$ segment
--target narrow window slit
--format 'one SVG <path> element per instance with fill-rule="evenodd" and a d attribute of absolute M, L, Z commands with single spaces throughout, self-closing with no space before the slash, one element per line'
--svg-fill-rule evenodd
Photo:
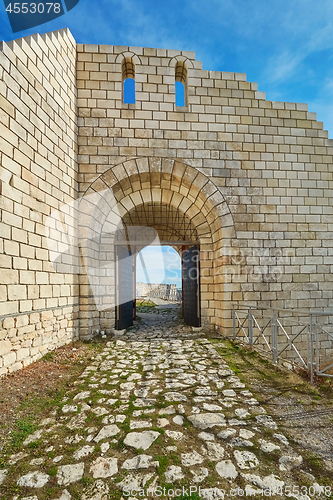
<path fill-rule="evenodd" d="M 122 67 L 123 83 L 123 103 L 130 104 L 135 104 L 135 65 L 132 58 L 124 58 Z"/>
<path fill-rule="evenodd" d="M 175 67 L 175 102 L 177 107 L 187 107 L 187 68 L 184 62 L 178 61 Z"/>

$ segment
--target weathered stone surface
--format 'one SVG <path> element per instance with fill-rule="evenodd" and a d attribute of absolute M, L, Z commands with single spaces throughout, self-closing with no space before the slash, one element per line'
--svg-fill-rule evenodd
<path fill-rule="evenodd" d="M 207 451 L 206 451 L 208 459 L 214 461 L 221 460 L 224 456 L 225 451 L 223 447 L 218 443 L 208 441 L 206 444 Z"/>
<path fill-rule="evenodd" d="M 109 500 L 109 487 L 106 483 L 101 480 L 97 480 L 94 484 L 88 486 L 88 487 L 85 491 L 85 492 L 81 498 L 81 500 Z"/>
<path fill-rule="evenodd" d="M 135 383 L 133 382 L 123 382 L 125 383 L 121 383 L 120 386 L 121 389 L 126 391 L 130 391 L 134 389 L 135 387 Z"/>
<path fill-rule="evenodd" d="M 0 486 L 4 481 L 5 480 L 7 473 L 8 475 L 8 470 L 6 469 L 2 469 L 4 470 L 0 470 Z"/>
<path fill-rule="evenodd" d="M 254 446 L 252 442 L 248 440 L 240 438 L 241 437 L 235 437 L 231 439 L 230 443 L 232 446 L 243 447 L 250 447 Z"/>
<path fill-rule="evenodd" d="M 188 467 L 193 465 L 202 463 L 204 459 L 204 457 L 195 451 L 188 453 L 182 453 L 181 456 L 181 461 L 184 466 Z"/>
<path fill-rule="evenodd" d="M 251 474 L 242 474 L 242 477 L 247 481 L 257 486 L 263 490 L 267 489 L 272 496 L 279 492 L 283 491 L 284 481 L 282 481 L 274 475 L 272 474 L 261 479 L 260 476 L 255 475 Z"/>
<path fill-rule="evenodd" d="M 228 422 L 229 425 L 232 426 L 243 426 L 247 425 L 246 422 L 247 421 L 235 419 L 230 419 Z"/>
<path fill-rule="evenodd" d="M 139 398 L 146 398 L 148 396 L 149 390 L 145 388 L 141 388 L 141 389 L 134 390 L 134 395 L 138 397 Z"/>
<path fill-rule="evenodd" d="M 38 471 L 34 471 L 27 474 L 23 476 L 18 479 L 17 483 L 19 486 L 37 488 L 41 488 L 46 485 L 46 484 L 49 480 L 50 476 L 47 474 Z"/>
<path fill-rule="evenodd" d="M 235 429 L 229 428 L 222 431 L 217 434 L 217 437 L 224 440 L 229 438 L 235 436 L 237 432 Z"/>
<path fill-rule="evenodd" d="M 120 430 L 118 426 L 114 424 L 113 424 L 103 427 L 93 440 L 96 442 L 98 442 L 103 439 L 114 436 L 120 432 Z"/>
<path fill-rule="evenodd" d="M 260 444 L 260 449 L 265 452 L 267 453 L 271 453 L 272 452 L 280 449 L 280 446 L 262 439 L 257 440 Z"/>
<path fill-rule="evenodd" d="M 164 418 L 159 418 L 157 421 L 157 425 L 162 428 L 168 426 L 170 423 L 168 419 Z"/>
<path fill-rule="evenodd" d="M 237 466 L 242 469 L 249 469 L 254 468 L 259 465 L 259 461 L 256 456 L 252 452 L 248 451 L 242 451 L 236 450 L 235 449 L 234 454 L 237 464 Z"/>
<path fill-rule="evenodd" d="M 168 437 L 177 441 L 178 440 L 183 440 L 185 437 L 183 433 L 178 431 L 166 430 L 165 433 Z"/>
<path fill-rule="evenodd" d="M 223 377 L 229 376 L 230 375 L 234 375 L 234 374 L 233 370 L 229 369 L 220 369 L 219 371 L 218 369 L 218 374 Z"/>
<path fill-rule="evenodd" d="M 215 426 L 225 426 L 226 424 L 224 415 L 220 413 L 204 413 L 200 414 L 196 414 L 188 417 L 188 418 L 195 427 L 199 428 L 205 430 L 203 429 L 211 428 Z"/>
<path fill-rule="evenodd" d="M 251 415 L 250 414 L 247 410 L 248 409 L 241 408 L 237 408 L 239 409 L 235 409 L 235 415 L 239 418 L 245 418 Z"/>
<path fill-rule="evenodd" d="M 222 410 L 222 407 L 218 405 L 213 404 L 203 403 L 203 409 L 209 412 L 220 411 Z"/>
<path fill-rule="evenodd" d="M 86 445 L 79 449 L 74 452 L 73 457 L 76 460 L 78 460 L 84 457 L 89 455 L 89 454 L 93 453 L 94 449 L 94 446 L 92 446 Z"/>
<path fill-rule="evenodd" d="M 183 425 L 184 421 L 184 419 L 181 415 L 177 415 L 172 419 L 175 424 L 179 425 Z"/>
<path fill-rule="evenodd" d="M 223 460 L 225 461 L 221 461 L 216 464 L 215 468 L 218 474 L 223 478 L 230 479 L 234 479 L 237 477 L 238 473 L 235 466 L 234 465 L 231 461 L 232 460 Z"/>
<path fill-rule="evenodd" d="M 160 415 L 168 415 L 176 413 L 176 411 L 173 405 L 171 405 L 165 408 L 160 409 L 159 412 Z"/>
<path fill-rule="evenodd" d="M 60 499 L 53 499 L 56 500 L 71 500 L 72 498 L 71 494 L 69 493 L 67 489 L 64 489 L 60 497 L 58 498 Z"/>
<path fill-rule="evenodd" d="M 169 392 L 164 395 L 166 401 L 187 401 L 187 397 L 185 395 L 178 392 Z"/>
<path fill-rule="evenodd" d="M 134 475 L 134 474 L 131 473 L 126 476 L 123 480 L 117 483 L 117 489 L 121 489 L 125 492 L 126 491 L 137 490 L 145 486 L 148 481 L 155 475 L 151 473 L 146 473 L 142 474 L 138 473 Z"/>
<path fill-rule="evenodd" d="M 74 405 L 64 405 L 62 409 L 62 411 L 63 413 L 76 412 L 78 411 L 78 406 Z"/>
<path fill-rule="evenodd" d="M 214 434 L 209 433 L 205 432 L 202 432 L 198 434 L 198 436 L 199 438 L 205 441 L 214 441 L 215 439 L 215 438 Z"/>
<path fill-rule="evenodd" d="M 156 399 L 152 398 L 138 398 L 133 402 L 134 406 L 139 407 L 153 406 L 156 402 Z"/>
<path fill-rule="evenodd" d="M 111 370 L 115 362 L 112 360 L 106 360 L 100 365 L 99 370 L 102 371 L 106 371 Z"/>
<path fill-rule="evenodd" d="M 185 477 L 180 466 L 175 466 L 174 465 L 167 467 L 167 468 L 165 472 L 165 479 L 167 483 L 173 483 L 184 478 Z"/>
<path fill-rule="evenodd" d="M 138 455 L 134 458 L 125 460 L 121 468 L 123 469 L 130 470 L 143 469 L 158 465 L 158 462 L 151 462 L 152 458 L 152 456 L 150 456 L 142 454 L 143 455 Z"/>
<path fill-rule="evenodd" d="M 247 429 L 240 429 L 239 432 L 239 436 L 244 439 L 250 439 L 255 436 L 255 433 Z"/>
<path fill-rule="evenodd" d="M 155 431 L 145 431 L 141 432 L 133 432 L 128 434 L 124 440 L 125 445 L 133 447 L 137 449 L 141 449 L 145 450 L 149 448 L 152 444 L 159 436 L 159 432 Z"/>
<path fill-rule="evenodd" d="M 158 484 L 159 477 L 156 470 L 159 465 L 152 457 L 163 453 L 178 454 L 182 466 L 174 465 L 168 467 L 163 478 L 165 482 L 184 481 L 202 486 L 201 496 L 210 500 L 223 497 L 222 492 L 214 492 L 214 488 L 205 488 L 209 480 L 208 464 L 216 463 L 216 473 L 231 484 L 242 471 L 243 480 L 250 484 L 242 486 L 249 495 L 259 495 L 266 484 L 274 487 L 280 484 L 275 473 L 279 474 L 279 469 L 293 476 L 292 469 L 301 463 L 303 457 L 293 456 L 292 447 L 277 463 L 274 453 L 274 462 L 270 463 L 270 451 L 277 452 L 289 443 L 283 435 L 274 434 L 272 441 L 276 440 L 279 444 L 262 439 L 263 425 L 275 423 L 261 408 L 246 402 L 249 391 L 232 392 L 230 396 L 213 396 L 218 369 L 210 363 L 215 359 L 213 350 L 202 341 L 195 341 L 191 350 L 186 350 L 183 341 L 173 344 L 172 339 L 174 332 L 170 329 L 168 341 L 163 344 L 158 338 L 144 341 L 147 348 L 142 350 L 144 357 L 148 352 L 151 360 L 157 352 L 163 361 L 163 349 L 173 350 L 172 355 L 193 357 L 197 348 L 205 362 L 199 372 L 190 367 L 190 376 L 199 386 L 200 395 L 193 396 L 194 388 L 188 386 L 184 390 L 187 400 L 179 403 L 179 393 L 169 392 L 176 401 L 165 408 L 160 408 L 159 403 L 165 403 L 164 391 L 166 386 L 163 363 L 156 363 L 157 370 L 145 372 L 144 379 L 140 374 L 132 372 L 141 361 L 136 349 L 141 347 L 134 348 L 130 341 L 118 353 L 106 349 L 96 356 L 94 373 L 89 372 L 85 381 L 91 389 L 79 393 L 76 406 L 71 404 L 76 383 L 62 400 L 66 413 L 55 417 L 56 412 L 43 423 L 44 427 L 45 456 L 35 459 L 30 454 L 30 448 L 25 448 L 23 455 L 17 454 L 11 457 L 11 461 L 20 461 L 28 455 L 27 462 L 30 466 L 47 467 L 52 464 L 67 463 L 74 460 L 81 463 L 59 466 L 57 477 L 59 486 L 74 484 L 82 500 L 109 500 L 111 484 L 116 481 L 119 466 L 123 480 L 116 485 L 118 489 L 137 489 L 152 481 L 151 488 Z M 253 446 L 252 439 L 267 453 L 264 466 L 272 466 L 272 474 L 263 478 L 243 472 L 261 465 L 254 453 L 236 448 Z M 119 389 L 129 389 L 134 386 L 136 380 L 137 395 L 142 396 L 155 391 L 159 408 L 154 407 L 156 400 L 138 397 L 138 408 L 131 408 L 130 390 L 121 392 L 120 402 L 112 408 L 105 409 L 108 396 L 118 396 Z M 68 457 L 69 447 L 59 444 L 59 431 L 68 425 L 76 430 L 63 437 L 64 443 L 74 445 L 81 442 Z M 106 356 L 114 356 L 113 374 L 100 374 L 98 368 Z M 127 433 L 123 442 L 128 448 L 122 448 L 123 428 L 144 429 L 144 426 L 165 427 L 165 433 L 148 430 Z M 186 367 L 170 369 L 166 366 L 171 381 L 179 376 L 182 383 L 187 380 Z M 80 479 L 86 474 L 94 479 L 94 483 L 85 488 Z M 234 377 L 225 378 L 226 391 L 231 391 L 230 386 L 239 382 Z M 257 423 L 243 418 L 249 416 L 248 409 L 252 415 L 265 418 Z M 80 413 L 67 424 L 73 405 Z M 151 448 L 151 455 L 137 454 L 136 450 Z M 72 500 L 67 490 L 63 490 L 61 500 Z M 123 382 L 129 374 L 136 375 L 131 381 Z M 228 416 L 228 429 L 222 407 Z M 103 389 L 111 384 L 115 384 L 113 389 Z M 101 419 L 104 427 L 96 427 Z M 100 451 L 101 456 L 96 459 L 96 452 Z M 0 476 L 8 478 L 3 470 Z M 128 382 L 134 385 L 122 385 Z M 93 418 L 87 421 L 87 415 Z M 75 433 L 80 428 L 80 435 Z M 182 424 L 181 432 L 177 431 Z M 229 418 L 235 415 L 239 418 Z"/>
<path fill-rule="evenodd" d="M 9 464 L 12 465 L 13 465 L 27 456 L 28 456 L 28 454 L 24 452 L 19 452 L 19 453 L 11 455 L 9 460 L 8 461 Z M 1 476 L 1 472 L 0 470 L 0 474 Z"/>
<path fill-rule="evenodd" d="M 278 428 L 272 417 L 267 415 L 257 415 L 256 418 L 257 422 L 270 429 L 276 430 Z"/>
<path fill-rule="evenodd" d="M 77 463 L 79 464 L 67 465 L 61 466 L 58 468 L 57 475 L 58 484 L 66 486 L 71 483 L 79 481 L 82 477 L 84 472 L 84 463 Z"/>
<path fill-rule="evenodd" d="M 289 442 L 287 438 L 283 435 L 278 433 L 274 433 L 273 436 L 273 438 L 275 438 L 279 440 L 283 445 L 288 446 L 289 446 Z"/>
<path fill-rule="evenodd" d="M 39 429 L 32 434 L 27 437 L 23 443 L 23 446 L 26 446 L 31 443 L 39 440 L 41 437 L 43 433 L 43 429 Z"/>
<path fill-rule="evenodd" d="M 87 418 L 87 414 L 85 413 L 81 413 L 79 414 L 74 416 L 67 425 L 68 428 L 73 430 L 76 429 L 80 428 L 84 425 L 85 421 Z"/>
<path fill-rule="evenodd" d="M 202 388 L 195 389 L 195 393 L 200 396 L 217 396 L 217 392 L 216 391 L 212 391 L 209 387 L 200 387 Z"/>
<path fill-rule="evenodd" d="M 281 471 L 286 471 L 291 470 L 296 467 L 298 467 L 302 464 L 303 460 L 302 456 L 300 455 L 296 456 L 284 455 L 279 459 L 279 467 Z"/>
<path fill-rule="evenodd" d="M 152 423 L 146 420 L 140 421 L 135 421 L 131 420 L 130 423 L 130 429 L 132 429 L 147 428 L 152 427 Z"/>
<path fill-rule="evenodd" d="M 227 390 L 223 390 L 222 392 L 225 397 L 234 397 L 236 396 L 236 392 L 232 389 L 225 389 Z"/>
<path fill-rule="evenodd" d="M 109 411 L 102 407 L 97 407 L 91 410 L 91 411 L 97 415 L 95 416 L 102 416 L 110 413 L 109 412 Z"/>
<path fill-rule="evenodd" d="M 201 467 L 200 469 L 199 467 L 199 472 L 194 472 L 196 471 L 190 470 L 190 471 L 193 475 L 193 482 L 196 483 L 201 483 L 209 474 L 209 472 L 207 468 Z"/>
<path fill-rule="evenodd" d="M 98 457 L 90 466 L 90 471 L 94 478 L 105 478 L 110 477 L 114 475 L 118 472 L 117 459 L 115 458 L 102 457 Z"/>
<path fill-rule="evenodd" d="M 91 392 L 92 391 L 83 391 L 79 393 L 73 398 L 73 401 L 76 401 L 85 399 L 90 396 Z"/>

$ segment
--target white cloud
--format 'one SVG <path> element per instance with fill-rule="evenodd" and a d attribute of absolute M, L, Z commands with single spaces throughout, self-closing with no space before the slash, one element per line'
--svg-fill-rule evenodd
<path fill-rule="evenodd" d="M 139 254 L 137 257 L 137 269 L 136 280 L 137 282 L 160 283 L 176 283 L 179 287 L 181 283 L 180 258 L 177 252 L 169 247 L 147 246 L 140 253 L 142 257 L 142 261 Z"/>

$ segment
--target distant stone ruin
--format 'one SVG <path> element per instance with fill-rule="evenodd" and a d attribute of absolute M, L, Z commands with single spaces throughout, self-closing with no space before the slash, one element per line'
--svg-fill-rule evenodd
<path fill-rule="evenodd" d="M 142 297 L 157 298 L 169 301 L 176 302 L 181 302 L 182 298 L 182 294 L 181 290 L 177 289 L 177 284 L 149 284 L 140 282 L 136 282 L 136 292 L 137 297 Z"/>

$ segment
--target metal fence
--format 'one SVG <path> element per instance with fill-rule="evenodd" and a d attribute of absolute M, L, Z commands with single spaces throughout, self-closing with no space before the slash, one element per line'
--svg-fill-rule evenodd
<path fill-rule="evenodd" d="M 234 304 L 233 309 L 233 339 L 241 337 L 243 341 L 255 347 L 267 355 L 271 356 L 274 363 L 282 360 L 302 367 L 310 372 L 312 384 L 314 379 L 314 374 L 320 376 L 333 377 L 333 311 L 317 311 L 294 309 L 263 308 L 238 304 Z"/>

